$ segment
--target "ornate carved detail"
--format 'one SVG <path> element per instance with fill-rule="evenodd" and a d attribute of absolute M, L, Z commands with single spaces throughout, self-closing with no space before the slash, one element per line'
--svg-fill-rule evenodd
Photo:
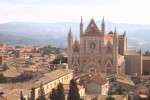
<path fill-rule="evenodd" d="M 110 41 L 111 40 L 109 40 L 106 45 L 106 52 L 107 54 L 111 54 L 113 52 L 112 45 Z"/>
<path fill-rule="evenodd" d="M 74 58 L 73 61 L 72 67 L 79 67 L 80 66 L 79 61 L 79 59 L 78 58 Z"/>
<path fill-rule="evenodd" d="M 113 68 L 113 66 L 111 62 L 111 60 L 112 59 L 108 58 L 105 65 L 105 68 Z"/>
<path fill-rule="evenodd" d="M 77 40 L 77 38 L 74 43 L 73 50 L 75 52 L 79 52 L 80 45 L 79 44 Z"/>
<path fill-rule="evenodd" d="M 98 28 L 93 19 L 90 21 L 90 23 L 87 28 L 85 32 L 85 34 L 92 34 L 90 35 L 94 34 L 92 35 L 96 34 L 99 34 L 100 33 Z"/>
<path fill-rule="evenodd" d="M 94 62 L 95 64 L 99 64 L 99 62 L 97 58 L 90 58 L 86 60 L 86 64 L 91 63 L 89 62 Z"/>

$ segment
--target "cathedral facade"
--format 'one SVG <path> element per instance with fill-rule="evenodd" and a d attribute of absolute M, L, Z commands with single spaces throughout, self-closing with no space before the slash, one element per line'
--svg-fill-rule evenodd
<path fill-rule="evenodd" d="M 80 28 L 80 41 L 77 41 L 79 40 L 73 38 L 73 34 L 71 31 L 71 27 L 68 34 L 68 66 L 69 68 L 74 70 L 75 73 L 90 73 L 100 75 L 104 74 L 107 75 L 116 74 L 120 75 L 124 75 L 125 73 L 125 53 L 127 50 L 127 42 L 126 33 L 125 33 L 122 35 L 118 35 L 118 34 L 115 27 L 114 32 L 110 31 L 109 33 L 106 33 L 105 28 L 105 24 L 104 19 L 103 17 L 101 25 L 96 25 L 96 24 L 92 18 L 86 29 L 84 31 L 84 26 L 82 18 L 81 17 Z M 99 28 L 98 26 L 100 26 L 100 30 Z"/>

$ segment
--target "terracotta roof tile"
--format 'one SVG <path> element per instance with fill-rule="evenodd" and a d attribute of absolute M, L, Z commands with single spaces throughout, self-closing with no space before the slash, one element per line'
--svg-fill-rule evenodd
<path fill-rule="evenodd" d="M 105 34 L 105 39 L 113 39 L 113 36 L 110 34 Z"/>
<path fill-rule="evenodd" d="M 2 96 L 8 100 L 12 100 L 13 97 L 13 100 L 18 100 L 20 98 L 20 94 L 22 90 L 23 95 L 28 95 L 31 91 L 32 90 L 20 89 L 14 89 L 9 92 L 2 95 Z"/>
<path fill-rule="evenodd" d="M 94 82 L 101 85 L 106 84 L 108 81 L 107 82 L 106 78 L 104 78 L 94 75 L 89 75 L 90 81 Z"/>

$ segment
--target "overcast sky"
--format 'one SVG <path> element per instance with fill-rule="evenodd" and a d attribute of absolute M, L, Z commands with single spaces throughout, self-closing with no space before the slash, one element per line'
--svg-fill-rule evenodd
<path fill-rule="evenodd" d="M 123 23 L 144 24 L 150 24 L 150 0 L 0 0 L 0 23 L 2 23 L 14 21 L 35 22 L 78 22 L 80 21 L 80 17 L 83 16 L 83 20 L 85 21 L 89 21 L 92 17 L 96 20 L 101 20 L 104 15 L 105 19 L 114 22 Z"/>

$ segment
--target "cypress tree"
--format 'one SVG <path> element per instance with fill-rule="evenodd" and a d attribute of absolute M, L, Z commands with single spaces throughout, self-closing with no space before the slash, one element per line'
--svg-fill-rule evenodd
<path fill-rule="evenodd" d="M 68 100 L 80 100 L 80 97 L 77 85 L 77 83 L 73 78 L 70 82 L 69 92 L 68 96 Z"/>
<path fill-rule="evenodd" d="M 42 85 L 42 83 L 41 83 L 39 91 L 39 95 L 37 99 L 38 100 L 46 100 L 45 95 L 44 89 Z"/>
<path fill-rule="evenodd" d="M 63 85 L 64 84 L 60 83 L 57 85 L 57 100 L 65 100 L 65 97 Z"/>
<path fill-rule="evenodd" d="M 26 100 L 23 95 L 21 90 L 20 96 L 20 100 Z"/>
<path fill-rule="evenodd" d="M 50 100 L 57 100 L 57 93 L 55 89 L 53 88 L 51 93 L 50 96 Z"/>

